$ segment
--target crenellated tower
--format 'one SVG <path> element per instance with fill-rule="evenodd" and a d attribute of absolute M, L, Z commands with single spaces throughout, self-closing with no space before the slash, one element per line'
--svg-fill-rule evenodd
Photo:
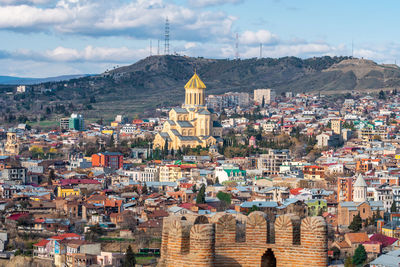
<path fill-rule="evenodd" d="M 328 262 L 327 251 L 327 226 L 325 220 L 321 217 L 307 217 L 302 220 L 295 216 L 283 215 L 278 217 L 274 224 L 270 223 L 265 214 L 257 211 L 250 214 L 246 219 L 245 240 L 238 240 L 237 235 L 237 219 L 231 214 L 219 213 L 211 217 L 191 215 L 183 217 L 170 216 L 164 220 L 162 239 L 161 257 L 158 266 L 201 266 L 205 267 L 218 266 L 243 267 L 268 266 L 283 266 L 318 267 L 327 266 Z"/>

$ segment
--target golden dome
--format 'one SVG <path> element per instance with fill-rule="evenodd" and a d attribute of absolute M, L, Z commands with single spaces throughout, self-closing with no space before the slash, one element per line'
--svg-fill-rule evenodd
<path fill-rule="evenodd" d="M 206 87 L 204 83 L 203 83 L 199 77 L 196 72 L 195 72 L 191 79 L 187 82 L 184 88 L 187 89 L 205 89 Z"/>

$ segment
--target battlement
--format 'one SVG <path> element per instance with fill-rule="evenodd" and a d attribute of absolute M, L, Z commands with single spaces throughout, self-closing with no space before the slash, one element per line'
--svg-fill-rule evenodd
<path fill-rule="evenodd" d="M 277 217 L 276 222 L 271 224 L 263 212 L 255 211 L 248 216 L 240 215 L 234 216 L 230 214 L 220 213 L 210 217 L 194 215 L 172 216 L 164 219 L 162 238 L 161 258 L 158 266 L 269 266 L 327 266 L 327 228 L 325 220 L 321 217 L 307 217 L 301 220 L 295 216 L 284 215 Z M 240 226 L 245 223 L 245 233 L 241 233 Z M 237 236 L 243 234 L 246 240 L 238 240 Z"/>

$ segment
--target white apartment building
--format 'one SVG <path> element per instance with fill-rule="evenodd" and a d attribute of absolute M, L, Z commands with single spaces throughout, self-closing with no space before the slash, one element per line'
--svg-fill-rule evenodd
<path fill-rule="evenodd" d="M 289 154 L 289 150 L 287 149 L 277 150 L 279 149 L 269 149 L 267 154 L 261 154 L 258 159 L 258 169 L 263 171 L 264 174 L 269 175 L 276 175 L 280 173 L 280 167 L 282 164 L 290 159 Z"/>
<path fill-rule="evenodd" d="M 254 101 L 255 103 L 262 104 L 263 97 L 264 99 L 265 104 L 269 104 L 275 100 L 276 94 L 274 90 L 270 89 L 257 89 L 255 90 L 254 91 Z"/>
<path fill-rule="evenodd" d="M 381 201 L 383 204 L 385 213 L 386 212 L 390 212 L 390 209 L 392 205 L 394 197 L 393 198 L 393 194 L 392 187 L 391 187 L 386 184 L 385 184 L 373 189 L 374 197 L 374 201 Z"/>
<path fill-rule="evenodd" d="M 124 171 L 124 175 L 129 176 L 133 181 L 144 182 L 154 182 L 159 181 L 159 168 L 155 167 L 145 167 L 144 170 L 126 170 Z"/>

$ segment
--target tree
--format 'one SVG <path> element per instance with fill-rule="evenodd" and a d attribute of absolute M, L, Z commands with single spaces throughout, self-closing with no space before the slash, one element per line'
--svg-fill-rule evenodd
<path fill-rule="evenodd" d="M 199 204 L 204 204 L 205 202 L 205 186 L 203 183 L 197 195 L 196 199 L 196 203 Z"/>
<path fill-rule="evenodd" d="M 114 147 L 114 135 L 112 134 L 109 141 L 108 147 Z"/>
<path fill-rule="evenodd" d="M 125 256 L 123 262 L 123 267 L 134 267 L 136 265 L 136 261 L 135 256 L 132 249 L 130 245 L 129 245 L 125 254 Z"/>
<path fill-rule="evenodd" d="M 377 211 L 376 209 L 374 216 L 375 214 L 375 220 L 379 220 L 383 219 L 381 215 L 381 213 L 379 208 L 378 206 Z"/>
<path fill-rule="evenodd" d="M 361 265 L 365 262 L 367 258 L 367 254 L 363 245 L 361 244 L 359 244 L 359 245 L 356 249 L 352 259 L 353 264 L 357 265 Z"/>
<path fill-rule="evenodd" d="M 249 211 L 249 215 L 251 212 L 258 211 L 259 211 L 259 208 L 255 205 L 253 205 Z"/>
<path fill-rule="evenodd" d="M 220 178 L 216 177 L 215 184 L 219 184 L 219 179 Z"/>
<path fill-rule="evenodd" d="M 217 197 L 221 202 L 222 206 L 225 208 L 229 207 L 229 206 L 231 203 L 231 195 L 228 193 L 224 193 L 226 192 L 219 191 L 216 196 L 217 196 Z"/>
<path fill-rule="evenodd" d="M 197 192 L 197 188 L 195 183 L 192 188 L 192 190 L 195 194 Z"/>
<path fill-rule="evenodd" d="M 340 249 L 339 251 L 338 247 L 335 246 L 331 248 L 331 250 L 333 253 L 333 258 L 337 260 L 338 258 L 339 260 L 340 254 Z"/>
<path fill-rule="evenodd" d="M 104 234 L 103 229 L 99 226 L 101 225 L 97 224 L 90 227 L 88 232 L 85 235 L 85 239 L 88 240 L 92 241 L 96 241 Z"/>
<path fill-rule="evenodd" d="M 263 95 L 261 107 L 264 108 L 265 106 L 265 100 Z"/>
<path fill-rule="evenodd" d="M 168 138 L 165 142 L 163 150 L 163 155 L 164 157 L 168 155 L 169 145 L 168 140 Z"/>
<path fill-rule="evenodd" d="M 379 94 L 378 98 L 382 100 L 386 100 L 386 95 L 384 91 L 382 89 L 379 93 Z"/>
<path fill-rule="evenodd" d="M 391 206 L 391 213 L 396 213 L 397 211 L 396 203 L 394 200 Z"/>
<path fill-rule="evenodd" d="M 352 230 L 354 232 L 355 232 L 359 231 L 362 227 L 362 220 L 359 212 L 355 217 L 354 215 L 353 221 L 351 223 L 348 228 Z"/>
<path fill-rule="evenodd" d="M 146 185 L 147 184 L 144 184 L 141 191 L 142 195 L 147 195 L 148 191 L 148 189 Z"/>
<path fill-rule="evenodd" d="M 56 179 L 55 178 L 55 173 L 54 169 L 50 169 L 48 180 L 48 185 L 52 185 L 52 180 Z"/>
<path fill-rule="evenodd" d="M 347 257 L 345 260 L 345 262 L 344 266 L 347 267 L 354 267 L 354 265 L 351 257 Z"/>

